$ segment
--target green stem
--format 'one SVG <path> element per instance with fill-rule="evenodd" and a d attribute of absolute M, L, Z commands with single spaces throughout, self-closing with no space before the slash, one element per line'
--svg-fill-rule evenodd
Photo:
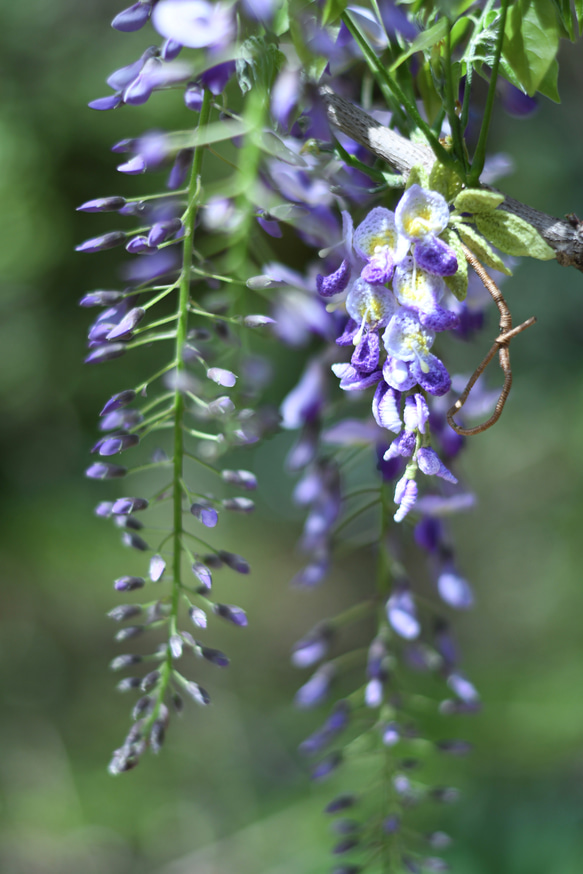
<path fill-rule="evenodd" d="M 493 108 L 500 60 L 502 51 L 507 13 L 509 0 L 501 0 L 499 29 L 496 46 L 495 55 L 491 70 L 491 75 L 481 128 L 471 167 L 468 178 L 468 187 L 474 187 L 478 185 L 485 161 L 487 140 Z"/>
<path fill-rule="evenodd" d="M 183 524 L 182 512 L 183 498 L 181 483 L 183 477 L 184 455 L 184 396 L 178 387 L 174 393 L 174 416 L 173 427 L 174 433 L 172 489 L 173 501 L 173 530 L 170 539 L 172 543 L 172 584 L 169 629 L 170 633 L 175 632 L 177 616 L 180 602 Z M 182 268 L 178 284 L 179 289 L 178 314 L 175 342 L 175 363 L 177 374 L 176 386 L 180 386 L 180 375 L 185 369 L 183 352 L 187 337 L 191 266 L 200 177 L 204 147 L 197 147 L 194 152 L 193 161 L 188 190 L 188 203 L 184 220 L 183 259 Z M 157 706 L 154 713 L 159 709 L 172 675 L 173 657 L 168 645 L 157 693 Z M 211 109 L 211 93 L 205 90 L 199 120 L 199 127 L 204 127 L 208 123 Z"/>
<path fill-rule="evenodd" d="M 445 43 L 445 91 L 447 114 L 452 134 L 454 149 L 460 164 L 465 170 L 467 167 L 465 148 L 460 120 L 455 107 L 455 98 L 453 88 L 452 66 L 451 43 L 451 26 L 449 26 L 446 36 Z"/>
<path fill-rule="evenodd" d="M 402 106 L 409 117 L 424 134 L 436 157 L 442 164 L 449 167 L 459 173 L 459 165 L 454 156 L 444 148 L 431 128 L 421 116 L 415 103 L 410 100 L 402 90 L 395 80 L 388 72 L 385 67 L 368 44 L 364 36 L 349 14 L 346 12 L 341 15 L 343 21 L 360 47 L 370 67 L 384 92 L 386 87 Z"/>
<path fill-rule="evenodd" d="M 471 59 L 474 54 L 475 47 L 484 28 L 484 21 L 497 0 L 488 0 L 475 26 L 471 39 L 465 52 L 466 62 L 466 78 L 464 96 L 461 117 L 461 128 L 463 132 L 466 128 L 468 123 L 471 92 L 473 76 L 473 62 Z"/>

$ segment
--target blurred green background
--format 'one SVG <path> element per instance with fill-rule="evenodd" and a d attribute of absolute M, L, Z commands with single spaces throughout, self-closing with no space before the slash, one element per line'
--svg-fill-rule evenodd
<path fill-rule="evenodd" d="M 250 560 L 255 573 L 248 579 L 221 578 L 221 599 L 243 604 L 253 620 L 246 631 L 216 628 L 209 643 L 224 648 L 233 660 L 228 672 L 208 670 L 215 706 L 203 711 L 192 708 L 172 726 L 163 755 L 146 757 L 138 769 L 114 780 L 104 770 L 110 753 L 127 731 L 129 700 L 117 694 L 107 664 L 119 651 L 104 613 L 115 604 L 110 582 L 118 574 L 144 571 L 142 559 L 128 556 L 108 524 L 94 518 L 93 509 L 108 487 L 82 478 L 99 408 L 111 392 L 126 387 L 131 360 L 94 369 L 81 367 L 89 313 L 76 307 L 83 291 L 112 285 L 119 254 L 75 255 L 74 244 L 111 227 L 110 219 L 76 215 L 74 207 L 93 196 L 139 193 L 143 180 L 116 176 L 111 143 L 154 126 L 169 127 L 182 111 L 180 103 L 154 99 L 145 107 L 122 113 L 95 113 L 85 108 L 87 101 L 106 93 L 104 77 L 139 54 L 150 37 L 115 33 L 108 24 L 120 5 L 112 0 L 26 0 L 21 4 L 2 2 L 0 120 L 0 348 L 2 519 L 0 538 L 3 606 L 0 633 L 0 871 L 4 874 L 283 874 L 326 871 L 330 839 L 319 811 L 340 783 L 310 788 L 295 746 L 319 722 L 319 716 L 295 713 L 290 702 L 302 676 L 289 666 L 289 648 L 314 622 L 358 598 L 364 569 L 348 560 L 317 593 L 292 592 L 287 583 L 301 561 L 292 548 L 301 520 L 288 501 L 292 482 L 281 470 L 289 435 L 280 436 L 245 457 L 266 484 L 255 518 L 230 525 L 224 540 Z M 485 712 L 446 731 L 472 740 L 477 750 L 469 759 L 444 761 L 442 779 L 464 788 L 460 805 L 430 811 L 426 827 L 450 829 L 456 842 L 448 857 L 459 874 L 580 874 L 583 866 L 583 452 L 583 278 L 550 263 L 523 264 L 504 288 L 517 322 L 535 313 L 539 323 L 513 345 L 515 387 L 499 426 L 473 440 L 460 466 L 480 500 L 474 512 L 455 522 L 460 566 L 477 589 L 477 610 L 455 621 L 467 669 L 484 696 Z M 535 118 L 521 122 L 497 112 L 492 146 L 513 156 L 517 170 L 502 186 L 507 192 L 549 213 L 583 212 L 582 119 L 583 47 L 565 46 L 561 61 L 562 106 L 544 102 Z M 461 367 L 470 370 L 488 344 L 484 337 L 479 348 L 455 350 Z M 291 385 L 290 363 L 282 361 L 280 383 Z"/>

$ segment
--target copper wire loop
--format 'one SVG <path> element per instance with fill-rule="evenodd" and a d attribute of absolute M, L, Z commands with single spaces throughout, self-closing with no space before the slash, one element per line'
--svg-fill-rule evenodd
<path fill-rule="evenodd" d="M 512 324 L 512 317 L 505 299 L 497 286 L 474 255 L 465 245 L 461 243 L 467 262 L 474 270 L 492 297 L 500 313 L 499 334 L 486 356 L 471 376 L 461 396 L 447 412 L 447 421 L 451 428 L 461 436 L 473 436 L 483 432 L 495 424 L 499 419 L 509 394 L 512 383 L 512 373 L 509 346 L 511 339 L 536 322 L 536 317 L 531 317 L 513 329 Z M 472 428 L 464 428 L 456 424 L 453 417 L 463 408 L 474 385 L 496 354 L 498 352 L 500 366 L 504 374 L 504 382 L 493 413 L 487 421 Z"/>

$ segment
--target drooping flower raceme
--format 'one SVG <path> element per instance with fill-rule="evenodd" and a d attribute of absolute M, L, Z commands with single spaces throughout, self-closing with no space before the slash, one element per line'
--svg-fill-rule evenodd
<path fill-rule="evenodd" d="M 350 251 L 338 269 L 330 275 L 317 277 L 317 289 L 321 296 L 335 298 L 346 291 L 345 306 L 349 319 L 337 341 L 340 346 L 350 344 L 355 347 L 349 363 L 335 364 L 332 369 L 340 379 L 340 387 L 346 391 L 360 391 L 377 385 L 372 412 L 379 426 L 392 430 L 400 420 L 399 405 L 408 403 L 400 395 L 418 388 L 434 397 L 445 395 L 451 387 L 451 379 L 442 361 L 431 351 L 437 333 L 457 327 L 458 315 L 442 306 L 447 290 L 443 277 L 454 274 L 458 268 L 455 252 L 439 235 L 446 229 L 450 217 L 447 202 L 440 193 L 413 184 L 402 196 L 394 213 L 383 207 L 374 207 L 353 231 L 345 219 L 345 245 Z M 411 457 L 406 473 L 397 486 L 395 500 L 399 507 L 395 517 L 399 522 L 415 504 L 418 491 L 415 481 L 417 469 L 428 475 L 437 473 L 436 465 L 427 463 L 423 453 L 434 452 L 428 446 L 429 437 L 424 427 L 408 429 L 406 439 L 399 435 L 398 452 L 393 444 L 384 459 L 403 453 Z M 353 275 L 355 268 L 360 270 L 360 276 Z"/>

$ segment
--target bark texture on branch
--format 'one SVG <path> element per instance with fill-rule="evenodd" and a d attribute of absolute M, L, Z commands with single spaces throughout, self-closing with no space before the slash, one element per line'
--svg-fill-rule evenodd
<path fill-rule="evenodd" d="M 377 157 L 383 159 L 406 178 L 413 166 L 420 164 L 430 168 L 435 160 L 432 150 L 426 146 L 414 143 L 382 125 L 360 108 L 335 93 L 328 86 L 321 86 L 320 93 L 326 107 L 329 122 L 345 134 L 366 148 Z M 551 216 L 507 196 L 501 208 L 524 219 L 537 229 L 543 238 L 555 251 L 557 262 L 563 266 L 571 266 L 583 272 L 583 223 L 573 222 Z"/>

